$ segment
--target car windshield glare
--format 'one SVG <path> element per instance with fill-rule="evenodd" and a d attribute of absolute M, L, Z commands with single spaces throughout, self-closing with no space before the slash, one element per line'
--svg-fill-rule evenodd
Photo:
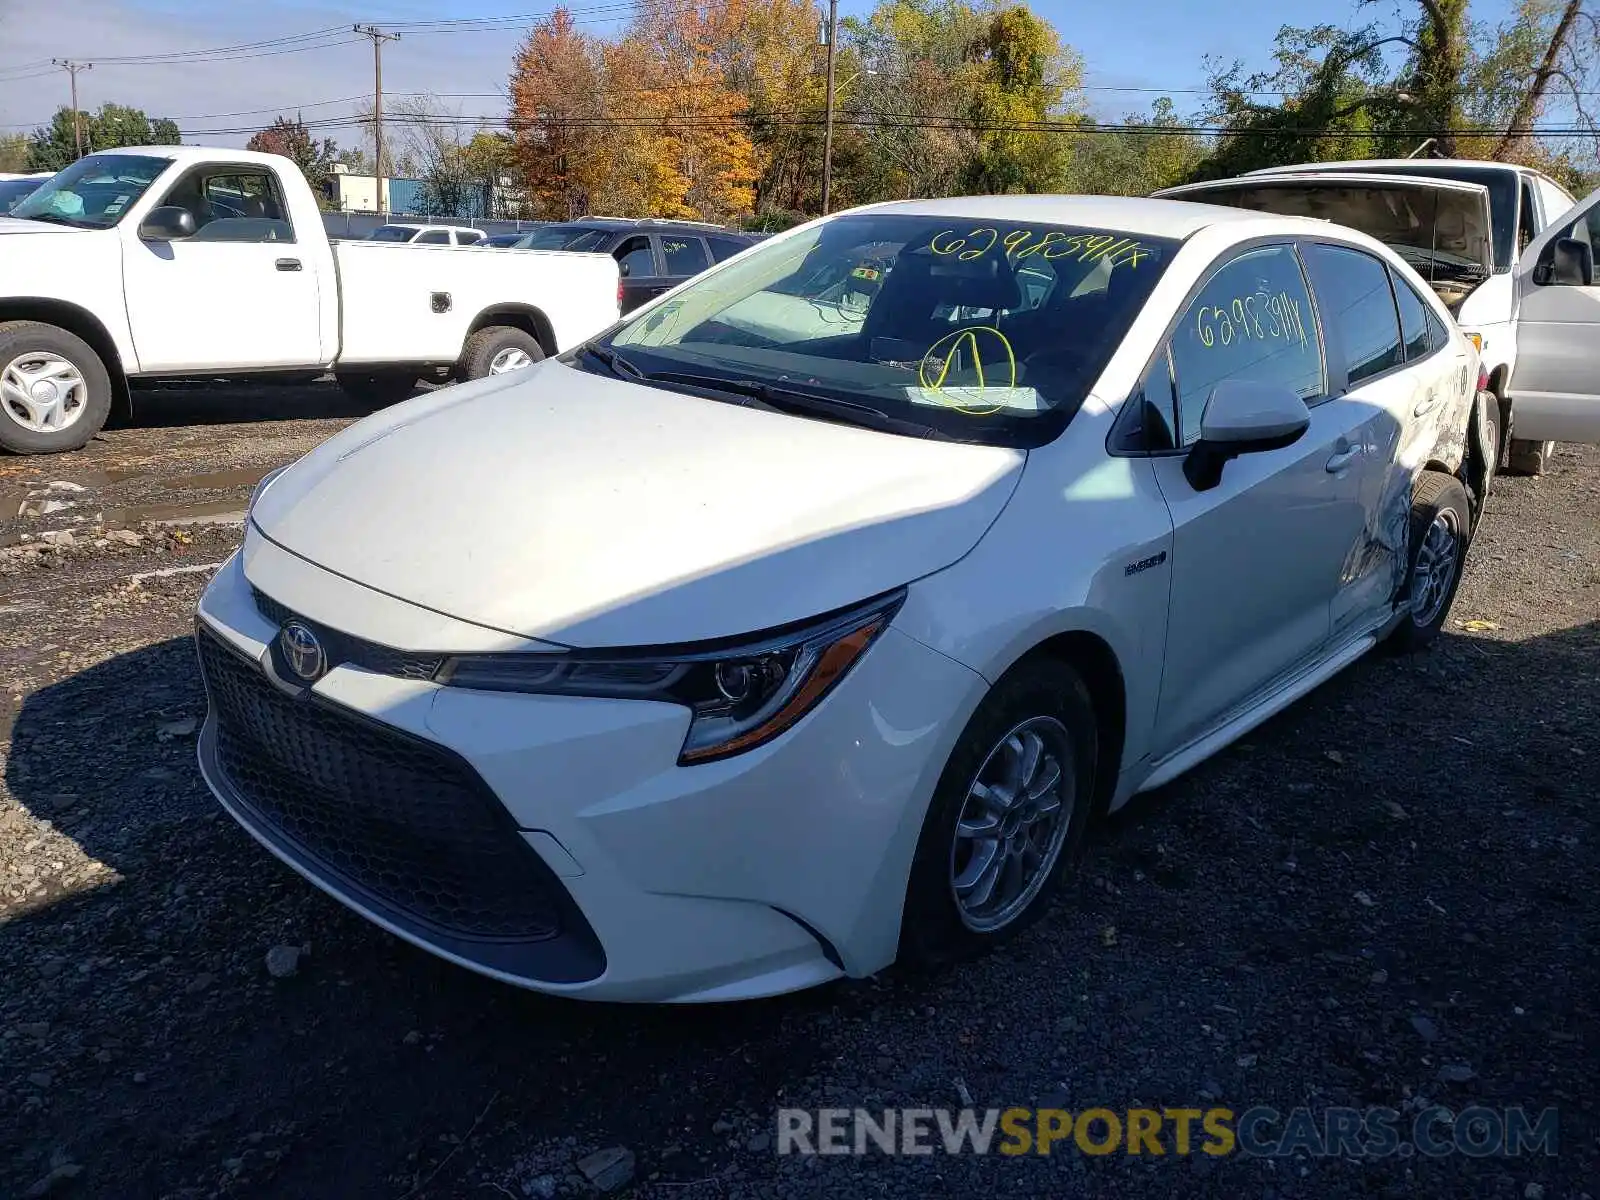
<path fill-rule="evenodd" d="M 88 228 L 108 228 L 118 223 L 150 186 L 171 165 L 171 160 L 163 157 L 140 155 L 98 154 L 81 159 L 49 179 L 40 181 L 38 189 L 21 201 L 10 213 L 12 217 L 48 221 Z"/>
<path fill-rule="evenodd" d="M 647 374 L 689 375 L 784 390 L 786 402 L 803 403 L 805 395 L 850 402 L 957 440 L 1024 446 L 1042 444 L 1058 435 L 1077 411 L 1179 246 L 1175 241 L 1120 230 L 892 213 L 845 215 L 764 243 L 739 260 L 715 269 L 618 329 L 608 342 Z"/>

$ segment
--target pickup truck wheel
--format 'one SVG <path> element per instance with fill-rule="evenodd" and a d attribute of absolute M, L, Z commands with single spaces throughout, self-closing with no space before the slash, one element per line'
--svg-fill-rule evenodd
<path fill-rule="evenodd" d="M 1519 439 L 1513 439 L 1510 444 L 1510 449 L 1506 469 L 1508 473 L 1527 476 L 1538 476 L 1544 473 L 1553 454 L 1556 442 L 1550 441 L 1538 442 Z"/>
<path fill-rule="evenodd" d="M 376 407 L 382 407 L 410 398 L 416 390 L 419 377 L 417 373 L 405 371 L 380 371 L 367 373 L 338 373 L 335 378 L 339 386 L 348 396 L 360 403 Z"/>
<path fill-rule="evenodd" d="M 1470 507 L 1465 489 L 1457 479 L 1442 472 L 1425 471 L 1415 487 L 1410 522 L 1410 562 L 1405 588 L 1412 610 L 1391 635 L 1387 648 L 1402 654 L 1423 649 L 1436 638 L 1448 614 L 1461 579 L 1472 530 Z"/>
<path fill-rule="evenodd" d="M 79 449 L 103 427 L 111 407 L 112 387 L 108 371 L 98 355 L 86 342 L 62 328 L 38 322 L 20 321 L 0 324 L 0 448 L 19 454 L 54 453 Z"/>
<path fill-rule="evenodd" d="M 473 333 L 467 341 L 461 360 L 461 375 L 469 381 L 530 366 L 545 358 L 544 351 L 535 337 L 524 330 L 510 326 L 490 326 Z"/>

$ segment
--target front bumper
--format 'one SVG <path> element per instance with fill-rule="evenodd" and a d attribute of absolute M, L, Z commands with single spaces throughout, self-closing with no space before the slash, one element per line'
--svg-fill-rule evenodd
<path fill-rule="evenodd" d="M 909 867 L 927 803 L 954 740 L 986 687 L 981 677 L 891 628 L 821 705 L 778 740 L 741 756 L 689 768 L 676 765 L 689 714 L 673 704 L 475 692 L 340 663 L 298 697 L 275 688 L 262 664 L 286 611 L 333 630 L 394 632 L 412 618 L 436 628 L 438 614 L 397 612 L 395 601 L 307 564 L 252 533 L 243 552 L 220 570 L 200 602 L 197 633 L 211 704 L 200 745 L 201 770 L 226 809 L 272 852 L 325 891 L 388 930 L 451 961 L 523 987 L 602 999 L 672 1001 L 737 999 L 795 990 L 842 975 L 867 975 L 893 961 Z M 455 621 L 413 649 L 505 648 L 503 636 Z"/>

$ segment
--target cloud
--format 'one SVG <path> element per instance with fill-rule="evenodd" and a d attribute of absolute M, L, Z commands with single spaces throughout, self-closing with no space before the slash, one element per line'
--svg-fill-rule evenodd
<path fill-rule="evenodd" d="M 314 9 L 292 4 L 185 5 L 177 12 L 105 0 L 0 0 L 0 132 L 26 131 L 45 122 L 70 99 L 67 74 L 47 69 L 56 56 L 78 61 L 212 49 L 352 24 L 369 16 L 340 9 Z M 88 111 L 112 101 L 176 119 L 189 142 L 241 145 L 252 128 L 269 124 L 275 113 L 303 112 L 306 121 L 347 118 L 372 97 L 373 79 L 371 44 L 351 33 L 349 42 L 299 53 L 162 65 L 99 63 L 79 76 L 79 103 Z M 491 32 L 407 37 L 383 47 L 385 93 L 489 93 L 445 101 L 451 112 L 500 116 L 506 109 L 501 98 L 521 31 L 506 29 Z M 369 135 L 360 127 L 327 129 L 344 146 L 360 145 Z M 392 4 L 383 11 L 393 17 L 398 6 Z"/>

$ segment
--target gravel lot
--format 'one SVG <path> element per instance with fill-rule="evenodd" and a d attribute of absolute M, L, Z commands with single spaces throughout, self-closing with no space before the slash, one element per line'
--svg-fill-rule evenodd
<path fill-rule="evenodd" d="M 1600 870 L 1591 806 L 1600 772 L 1600 450 L 1564 447 L 1546 478 L 1501 480 L 1477 539 L 1447 637 L 1419 659 L 1368 658 L 1232 749 L 1100 829 L 1061 909 L 1003 955 L 924 979 L 902 972 L 773 1001 L 719 1009 L 658 1010 L 562 1003 L 490 983 L 417 952 L 344 911 L 273 860 L 214 806 L 191 761 L 202 696 L 188 639 L 195 596 L 239 535 L 227 522 L 261 472 L 298 454 L 354 416 L 333 393 L 304 388 L 259 404 L 287 418 L 179 427 L 213 402 L 177 393 L 75 456 L 0 460 L 0 623 L 0 1195 L 454 1197 L 593 1195 L 576 1162 L 607 1146 L 633 1152 L 632 1196 L 660 1198 L 1053 1195 L 1136 1197 L 1576 1197 L 1599 1192 Z M 1560 1154 L 1517 1159 L 1292 1160 L 1181 1158 L 778 1157 L 771 1146 L 776 1107 L 961 1106 L 964 1092 L 978 1106 L 1142 1106 L 1517 1105 L 1560 1108 Z M 38 550 L 42 531 L 73 528 L 72 546 Z M 169 526 L 195 504 L 224 524 Z M 75 505 L 14 517 L 31 496 Z"/>

